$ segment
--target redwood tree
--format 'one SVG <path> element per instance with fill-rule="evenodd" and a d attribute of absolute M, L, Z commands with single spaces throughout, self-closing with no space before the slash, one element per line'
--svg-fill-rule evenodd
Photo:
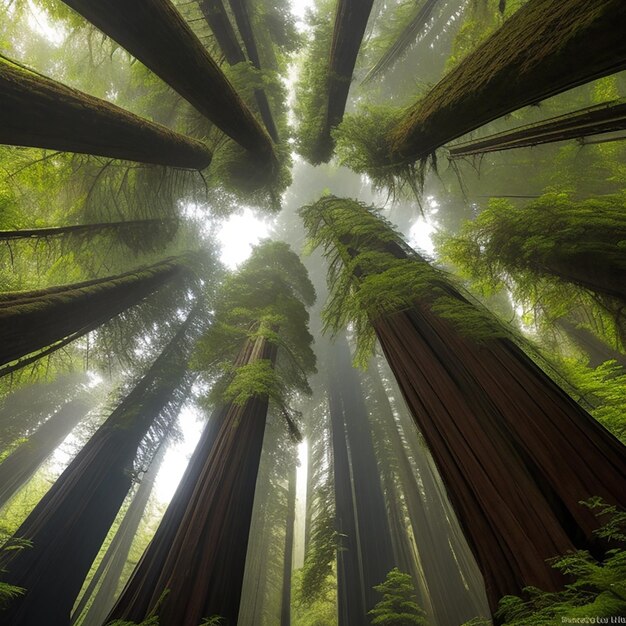
<path fill-rule="evenodd" d="M 395 231 L 374 212 L 358 202 L 327 196 L 300 211 L 313 243 L 324 247 L 331 261 L 329 281 L 333 289 L 325 314 L 327 326 L 339 330 L 350 320 L 360 338 L 361 358 L 378 338 L 407 403 L 437 463 L 461 523 L 485 579 L 488 598 L 493 610 L 504 594 L 519 594 L 525 586 L 557 589 L 564 581 L 545 561 L 577 547 L 597 552 L 603 547 L 593 533 L 598 520 L 578 503 L 595 495 L 623 507 L 626 458 L 624 447 L 561 389 L 526 355 L 502 325 L 459 292 L 445 276 L 412 251 Z"/>
<path fill-rule="evenodd" d="M 258 247 L 243 267 L 225 283 L 212 325 L 200 342 L 196 358 L 197 365 L 212 380 L 219 379 L 211 396 L 219 405 L 219 420 L 212 445 L 202 455 L 194 456 L 196 482 L 185 486 L 184 498 L 175 497 L 175 509 L 166 521 L 178 523 L 172 533 L 158 533 L 111 616 L 139 621 L 152 612 L 158 613 L 160 626 L 196 626 L 203 618 L 219 615 L 231 626 L 237 622 L 254 494 L 269 402 L 286 417 L 288 424 L 294 427 L 286 405 L 290 394 L 297 390 L 307 391 L 306 372 L 313 369 L 314 358 L 309 346 L 312 339 L 306 328 L 308 317 L 304 304 L 314 300 L 313 288 L 297 256 L 284 243 L 269 243 Z M 153 560 L 150 551 L 164 555 Z"/>

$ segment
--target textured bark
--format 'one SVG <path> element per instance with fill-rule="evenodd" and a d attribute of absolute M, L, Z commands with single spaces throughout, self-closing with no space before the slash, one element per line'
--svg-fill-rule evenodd
<path fill-rule="evenodd" d="M 519 594 L 524 586 L 534 585 L 548 590 L 558 588 L 564 581 L 544 560 L 575 548 L 598 549 L 592 531 L 598 526 L 595 517 L 578 503 L 596 494 L 613 503 L 623 504 L 623 482 L 626 472 L 623 447 L 539 370 L 517 347 L 503 339 L 482 347 L 459 335 L 447 322 L 432 314 L 427 305 L 417 305 L 412 309 L 374 322 L 381 345 L 409 406 L 433 454 L 465 532 L 483 574 L 492 610 L 504 594 Z"/>
<path fill-rule="evenodd" d="M 565 3 L 558 0 L 530 0 L 504 22 L 503 26 L 442 79 L 432 90 L 412 106 L 391 134 L 391 161 L 398 163 L 423 159 L 445 143 L 508 113 L 584 83 L 626 68 L 626 5 L 620 0 L 571 0 Z"/>
<path fill-rule="evenodd" d="M 450 158 L 460 158 L 466 156 L 511 149 L 526 147 L 572 139 L 579 139 L 592 135 L 617 131 L 626 129 L 626 102 L 611 102 L 582 109 L 576 112 L 551 118 L 541 122 L 525 125 L 512 130 L 490 135 L 477 140 L 467 142 L 450 147 L 449 152 Z"/>
<path fill-rule="evenodd" d="M 71 610 L 85 578 L 131 486 L 133 465 L 139 444 L 158 415 L 166 406 L 187 370 L 187 348 L 185 340 L 194 316 L 190 314 L 173 339 L 140 381 L 119 405 L 70 464 L 16 532 L 14 536 L 27 538 L 33 542 L 33 547 L 22 551 L 6 553 L 0 557 L 0 566 L 8 572 L 3 577 L 8 583 L 27 588 L 26 594 L 12 602 L 9 608 L 0 615 L 0 625 L 29 626 L 40 623 L 50 626 L 68 626 Z"/>
<path fill-rule="evenodd" d="M 115 601 L 115 597 L 127 559 L 153 489 L 155 481 L 167 448 L 165 438 L 161 443 L 151 462 L 148 470 L 144 475 L 117 531 L 81 599 L 72 614 L 71 624 L 75 624 L 82 616 L 81 626 L 102 626 Z"/>
<path fill-rule="evenodd" d="M 0 508 L 28 481 L 41 465 L 55 450 L 89 410 L 89 405 L 86 398 L 80 397 L 70 401 L 57 411 L 7 457 L 0 464 Z"/>
<path fill-rule="evenodd" d="M 271 139 L 242 100 L 194 33 L 169 0 L 138 0 L 129 4 L 126 0 L 102 0 L 95 2 L 84 0 L 63 0 L 70 6 L 122 46 L 168 84 L 200 112 L 238 143 L 264 160 L 276 160 Z"/>
<path fill-rule="evenodd" d="M 201 170 L 211 163 L 211 152 L 202 142 L 176 133 L 158 124 L 148 121 L 106 101 L 87 95 L 25 68 L 0 56 L 0 107 L 3 122 L 0 128 L 0 142 L 8 145 L 27 146 L 98 155 L 112 158 Z"/>
<path fill-rule="evenodd" d="M 287 511 L 284 554 L 283 559 L 284 564 L 282 586 L 282 596 L 280 626 L 291 626 L 291 590 L 293 558 L 295 513 L 296 499 L 296 467 L 294 466 L 289 473 L 288 488 Z"/>
<path fill-rule="evenodd" d="M 140 622 L 149 611 L 154 589 L 175 538 L 177 530 L 181 524 L 195 487 L 200 478 L 205 460 L 209 457 L 224 418 L 225 412 L 223 407 L 214 412 L 204 430 L 178 487 L 153 538 L 141 558 L 105 623 L 117 619 L 125 619 Z"/>
<path fill-rule="evenodd" d="M 19 239 L 38 239 L 69 236 L 91 236 L 110 231 L 116 232 L 126 230 L 141 230 L 153 228 L 172 227 L 176 226 L 178 220 L 172 219 L 147 219 L 143 220 L 133 220 L 114 222 L 110 222 L 54 227 L 23 229 L 0 231 L 0 241 L 7 241 Z"/>
<path fill-rule="evenodd" d="M 167 537 L 170 545 L 155 545 L 155 551 L 164 551 L 165 558 L 160 559 L 161 570 L 150 572 L 151 564 L 143 559 L 133 576 L 141 584 L 132 586 L 137 592 L 137 600 L 127 596 L 127 589 L 113 611 L 113 617 L 140 620 L 156 608 L 163 593 L 168 590 L 167 596 L 158 609 L 160 626 L 196 626 L 203 618 L 218 615 L 223 617 L 227 626 L 234 626 L 237 621 L 255 489 L 269 398 L 256 395 L 241 406 L 231 404 L 224 408 L 217 433 L 208 455 L 196 459 L 201 466 L 190 494 L 176 503 L 178 520 L 169 519 L 168 524 L 180 520 L 174 532 Z M 251 363 L 261 359 L 275 361 L 276 347 L 261 337 L 252 342 L 247 342 L 235 364 Z M 154 584 L 145 589 L 146 577 L 150 577 Z"/>
<path fill-rule="evenodd" d="M 329 60 L 327 106 L 324 115 L 324 123 L 317 144 L 316 151 L 320 156 L 319 162 L 325 162 L 331 159 L 334 143 L 330 131 L 342 121 L 345 110 L 355 65 L 358 54 L 373 4 L 373 0 L 338 0 Z"/>
<path fill-rule="evenodd" d="M 176 257 L 120 275 L 40 290 L 0 294 L 0 364 L 6 364 L 30 353 L 44 348 L 80 331 L 85 327 L 91 328 L 103 324 L 131 306 L 135 305 L 173 279 L 181 277 L 185 272 L 185 257 Z"/>

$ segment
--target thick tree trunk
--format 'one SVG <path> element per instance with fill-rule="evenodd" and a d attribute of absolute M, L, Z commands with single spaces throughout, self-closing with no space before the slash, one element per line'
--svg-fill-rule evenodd
<path fill-rule="evenodd" d="M 287 513 L 283 563 L 282 596 L 280 626 L 291 626 L 291 595 L 292 577 L 294 534 L 296 495 L 296 465 L 289 471 L 287 509 Z"/>
<path fill-rule="evenodd" d="M 623 504 L 623 484 L 626 468 L 622 446 L 543 374 L 515 345 L 501 339 L 480 347 L 454 330 L 449 323 L 433 315 L 427 304 L 416 305 L 412 310 L 377 320 L 375 326 L 380 342 L 405 398 L 433 454 L 483 574 L 492 610 L 503 595 L 520 593 L 523 587 L 533 585 L 548 590 L 557 588 L 564 582 L 545 560 L 574 548 L 597 549 L 597 542 L 592 534 L 598 520 L 578 502 L 597 495 L 612 503 Z"/>
<path fill-rule="evenodd" d="M 86 414 L 90 407 L 86 397 L 78 397 L 68 402 L 46 421 L 7 457 L 0 464 L 0 508 L 29 480 L 41 465 L 55 450 L 78 423 Z"/>
<path fill-rule="evenodd" d="M 26 146 L 89 154 L 127 160 L 201 170 L 210 164 L 212 155 L 207 146 L 199 141 L 176 133 L 160 125 L 141 118 L 115 105 L 83 93 L 36 73 L 0 56 L 0 109 L 3 121 L 0 127 L 0 143 L 19 146 Z"/>
<path fill-rule="evenodd" d="M 547 119 L 541 122 L 521 126 L 511 131 L 507 131 L 487 136 L 480 139 L 452 146 L 449 150 L 449 156 L 453 159 L 473 155 L 504 150 L 526 147 L 572 139 L 579 139 L 587 136 L 617 131 L 626 129 L 626 102 L 611 102 L 586 108 L 575 112 Z"/>
<path fill-rule="evenodd" d="M 151 577 L 154 583 L 150 588 L 138 589 L 137 602 L 125 592 L 113 612 L 113 616 L 139 620 L 159 606 L 159 600 L 167 589 L 167 596 L 158 609 L 160 626 L 197 626 L 203 618 L 218 615 L 224 617 L 226 626 L 235 626 L 237 621 L 254 496 L 268 405 L 267 396 L 255 396 L 241 406 L 232 404 L 225 407 L 214 442 L 207 456 L 196 458 L 201 466 L 191 493 L 185 500 L 178 500 L 176 516 L 180 521 L 173 534 L 168 536 L 169 545 L 155 545 L 155 551 L 165 551 L 165 558 L 160 559 L 161 570 L 150 572 L 151 564 L 142 560 L 134 575 L 145 584 L 145 576 Z M 260 359 L 275 361 L 276 347 L 261 337 L 245 345 L 235 364 L 252 363 Z M 146 604 L 145 593 L 149 596 Z"/>
<path fill-rule="evenodd" d="M 116 41 L 169 85 L 224 132 L 238 143 L 258 156 L 261 161 L 276 161 L 271 139 L 242 100 L 194 33 L 169 0 L 137 0 L 131 3 L 124 0 L 102 0 L 95 2 L 84 0 L 63 0 L 106 34 Z"/>
<path fill-rule="evenodd" d="M 6 364 L 37 350 L 42 349 L 79 332 L 85 327 L 99 326 L 128 308 L 135 305 L 170 281 L 183 275 L 186 270 L 185 257 L 176 257 L 120 275 L 40 290 L 0 294 L 0 364 Z"/>
<path fill-rule="evenodd" d="M 187 371 L 188 350 L 186 337 L 194 317 L 192 313 L 147 373 L 126 397 L 70 464 L 16 532 L 14 536 L 27 538 L 33 542 L 33 547 L 17 552 L 5 553 L 0 559 L 0 566 L 8 572 L 3 576 L 8 583 L 26 588 L 27 594 L 13 601 L 8 609 L 0 614 L 0 625 L 29 626 L 40 623 L 50 626 L 68 626 L 71 610 L 85 578 L 132 484 L 133 464 L 139 444 L 160 412 L 165 408 Z"/>
<path fill-rule="evenodd" d="M 151 462 L 148 470 L 144 475 L 117 531 L 81 599 L 72 615 L 71 624 L 75 624 L 81 617 L 80 626 L 102 626 L 115 601 L 115 597 L 127 559 L 153 489 L 155 481 L 167 448 L 165 438 L 161 443 Z"/>
<path fill-rule="evenodd" d="M 391 134 L 391 163 L 411 162 L 425 158 L 445 143 L 508 113 L 584 83 L 621 70 L 626 66 L 626 5 L 620 0 L 530 0 L 505 22 L 503 26 L 442 79 L 432 90 L 412 106 Z"/>

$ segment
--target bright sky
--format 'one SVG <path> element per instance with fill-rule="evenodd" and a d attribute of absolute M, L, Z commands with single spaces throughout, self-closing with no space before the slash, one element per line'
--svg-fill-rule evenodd
<path fill-rule="evenodd" d="M 217 236 L 221 246 L 221 261 L 230 269 L 234 269 L 248 258 L 254 245 L 269 235 L 271 224 L 270 220 L 258 218 L 250 208 L 245 208 L 242 212 L 231 216 L 219 227 Z"/>

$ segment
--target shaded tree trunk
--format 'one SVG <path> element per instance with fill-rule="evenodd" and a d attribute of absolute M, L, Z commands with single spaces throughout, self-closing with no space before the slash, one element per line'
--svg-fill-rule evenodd
<path fill-rule="evenodd" d="M 551 118 L 541 122 L 525 125 L 512 130 L 495 134 L 476 140 L 452 146 L 449 150 L 449 156 L 453 159 L 473 155 L 538 145 L 572 139 L 578 139 L 592 135 L 617 131 L 626 129 L 626 103 L 622 102 L 618 103 L 612 102 L 585 108 L 575 112 Z"/>
<path fill-rule="evenodd" d="M 121 0 L 102 0 L 96 3 L 85 0 L 63 0 L 106 34 L 119 43 L 230 137 L 263 160 L 275 161 L 275 155 L 271 140 L 189 26 L 169 0 L 141 0 L 131 3 Z"/>
<path fill-rule="evenodd" d="M 80 619 L 81 626 L 102 626 L 115 601 L 115 597 L 125 565 L 138 529 L 153 490 L 154 484 L 167 448 L 165 438 L 161 443 L 151 462 L 149 469 L 144 475 L 119 527 L 81 599 L 72 614 L 71 624 L 75 624 Z"/>
<path fill-rule="evenodd" d="M 146 120 L 106 101 L 87 95 L 25 68 L 0 56 L 0 96 L 2 104 L 3 122 L 0 128 L 0 143 L 90 154 L 127 160 L 201 170 L 210 164 L 212 155 L 207 146 L 201 142 L 174 132 L 161 125 Z"/>
<path fill-rule="evenodd" d="M 188 336 L 195 313 L 192 311 L 172 340 L 139 382 L 119 405 L 70 464 L 16 532 L 14 536 L 27 538 L 33 542 L 32 548 L 0 556 L 0 564 L 7 573 L 3 576 L 8 583 L 27 588 L 27 594 L 13 601 L 8 609 L 0 615 L 0 623 L 15 626 L 31 626 L 36 623 L 44 623 L 48 626 L 68 626 L 72 607 L 88 572 L 132 484 L 133 463 L 140 443 L 158 415 L 166 406 L 187 372 Z"/>
<path fill-rule="evenodd" d="M 443 78 L 433 89 L 410 108 L 389 137 L 392 155 L 390 161 L 395 163 L 410 162 L 425 158 L 445 143 L 508 113 L 584 83 L 621 70 L 626 66 L 626 39 L 622 36 L 626 26 L 626 7 L 621 0 L 572 0 L 566 3 L 556 0 L 530 0 L 504 22 L 503 26 Z"/>
<path fill-rule="evenodd" d="M 71 431 L 87 413 L 90 407 L 86 397 L 78 397 L 70 401 L 57 411 L 7 457 L 0 464 L 0 508 L 4 505 L 33 475 L 41 465 L 56 449 Z"/>
<path fill-rule="evenodd" d="M 186 257 L 175 257 L 123 274 L 67 285 L 38 290 L 0 294 L 0 364 L 6 364 L 30 353 L 47 347 L 69 336 L 79 336 L 85 331 L 101 325 L 128 308 L 135 305 L 173 279 L 181 277 L 186 271 Z M 7 372 L 0 368 L 0 375 Z"/>

